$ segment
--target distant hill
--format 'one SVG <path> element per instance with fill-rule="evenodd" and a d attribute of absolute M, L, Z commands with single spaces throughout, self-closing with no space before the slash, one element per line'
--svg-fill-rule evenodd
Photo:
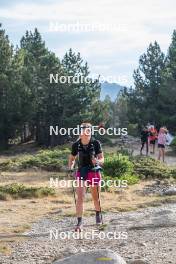
<path fill-rule="evenodd" d="M 101 92 L 100 96 L 101 100 L 104 100 L 107 94 L 108 95 L 109 95 L 112 101 L 114 101 L 122 88 L 124 87 L 120 85 L 119 85 L 116 83 L 111 83 L 105 82 L 101 84 Z"/>

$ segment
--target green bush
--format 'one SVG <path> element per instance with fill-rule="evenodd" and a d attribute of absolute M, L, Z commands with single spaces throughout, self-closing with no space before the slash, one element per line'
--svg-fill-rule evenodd
<path fill-rule="evenodd" d="M 122 185 L 125 183 L 122 181 L 126 181 L 127 182 L 127 186 L 135 184 L 137 184 L 139 181 L 140 180 L 138 176 L 134 174 L 125 174 L 119 177 L 113 177 L 113 180 L 118 182 L 119 181 L 120 181 L 120 185 Z M 103 179 L 106 183 L 107 180 L 112 180 L 112 177 L 111 176 L 103 175 Z M 102 187 L 102 190 L 107 190 L 107 192 L 110 188 L 110 187 L 106 185 Z"/>
<path fill-rule="evenodd" d="M 107 155 L 105 158 L 105 162 L 103 167 L 104 169 L 104 174 L 112 177 L 113 178 L 120 177 L 123 175 L 128 174 L 132 174 L 134 170 L 133 169 L 133 163 L 130 161 L 128 156 L 125 156 L 121 154 L 113 154 L 111 155 Z"/>
<path fill-rule="evenodd" d="M 172 169 L 171 170 L 171 178 L 172 176 L 175 180 L 176 178 L 176 168 Z"/>
<path fill-rule="evenodd" d="M 15 183 L 13 184 L 12 184 L 0 186 L 0 200 L 6 200 L 7 196 L 9 196 L 13 198 L 13 199 L 24 198 L 40 198 L 46 196 L 51 196 L 55 195 L 55 191 L 53 188 L 45 187 L 28 187 L 22 184 Z"/>
<path fill-rule="evenodd" d="M 171 145 L 171 146 L 175 151 L 176 149 L 176 137 L 175 137 L 172 142 Z"/>
<path fill-rule="evenodd" d="M 36 155 L 27 155 L 22 157 L 16 158 L 11 159 L 0 164 L 0 169 L 4 171 L 7 170 L 20 170 L 29 168 L 33 168 L 35 167 L 50 171 L 61 171 L 63 166 L 67 164 L 68 155 L 71 151 L 68 149 L 61 150 L 56 148 L 56 149 L 43 150 L 39 151 Z"/>
<path fill-rule="evenodd" d="M 161 178 L 166 178 L 175 177 L 176 179 L 176 170 L 173 169 L 167 166 L 166 164 L 162 163 L 159 161 L 149 157 L 145 157 L 137 156 L 133 158 L 134 169 L 136 173 L 137 174 L 138 174 L 140 178 L 151 178 L 153 179 L 158 178 L 163 179 Z"/>
<path fill-rule="evenodd" d="M 132 174 L 126 174 L 120 177 L 121 180 L 126 180 L 129 186 L 130 185 L 137 184 L 139 181 L 140 180 L 138 175 Z"/>
<path fill-rule="evenodd" d="M 123 156 L 127 156 L 132 157 L 133 155 L 133 150 L 129 149 L 130 148 L 120 147 L 121 148 L 117 150 L 117 154 L 122 154 Z"/>
<path fill-rule="evenodd" d="M 119 154 L 107 154 L 105 157 L 105 162 L 103 168 L 104 168 L 103 173 L 103 179 L 106 180 L 112 179 L 117 180 L 127 180 L 128 185 L 134 184 L 138 183 L 140 179 L 145 179 L 149 178 L 154 179 L 175 178 L 176 180 L 176 168 L 172 168 L 161 162 L 152 158 L 148 157 L 135 156 L 135 157 L 125 155 Z"/>
<path fill-rule="evenodd" d="M 138 183 L 139 179 L 139 178 L 134 172 L 134 167 L 133 163 L 129 160 L 129 157 L 121 154 L 107 154 L 105 158 L 105 160 L 103 168 L 103 179 L 104 181 L 111 180 L 113 180 L 112 179 L 116 181 L 120 180 L 122 184 L 123 179 L 127 181 L 127 185 L 135 184 Z M 106 186 L 101 189 L 105 190 L 109 190 L 110 189 Z"/>

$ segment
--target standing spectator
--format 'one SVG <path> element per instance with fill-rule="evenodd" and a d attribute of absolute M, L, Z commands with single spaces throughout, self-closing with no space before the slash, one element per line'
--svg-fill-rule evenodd
<path fill-rule="evenodd" d="M 157 132 L 156 128 L 153 126 L 155 125 L 151 125 L 149 129 L 149 132 L 150 136 L 149 137 L 150 151 L 151 149 L 150 153 L 153 154 L 155 153 L 155 146 L 157 138 L 158 133 Z"/>
<path fill-rule="evenodd" d="M 159 131 L 158 138 L 158 147 L 159 151 L 158 158 L 159 161 L 161 157 L 164 163 L 165 160 L 165 147 L 167 139 L 167 133 L 168 131 L 166 127 L 161 127 Z"/>
<path fill-rule="evenodd" d="M 141 132 L 141 146 L 140 155 L 142 155 L 142 151 L 145 145 L 146 145 L 146 157 L 148 154 L 148 144 L 149 132 L 148 127 L 143 127 L 143 128 Z"/>

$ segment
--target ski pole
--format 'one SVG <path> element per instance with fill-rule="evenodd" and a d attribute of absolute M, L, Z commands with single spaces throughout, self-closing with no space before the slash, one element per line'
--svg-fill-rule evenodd
<path fill-rule="evenodd" d="M 98 183 L 97 188 L 98 200 L 100 211 L 101 219 L 103 225 L 103 219 L 101 207 L 100 197 L 99 192 L 99 185 Z M 96 167 L 94 164 L 94 178 L 96 178 Z"/>
<path fill-rule="evenodd" d="M 72 180 L 72 187 L 74 199 L 75 205 L 76 208 L 76 197 L 74 185 L 74 182 Z"/>
<path fill-rule="evenodd" d="M 75 205 L 76 207 L 76 195 L 74 185 L 74 181 L 72 181 L 72 191 L 74 199 Z M 73 174 L 72 177 L 70 178 L 73 178 Z M 69 172 L 72 173 L 72 171 Z M 73 172 L 74 174 L 74 171 Z"/>
<path fill-rule="evenodd" d="M 100 197 L 99 192 L 99 186 L 97 186 L 98 199 L 100 210 L 101 220 L 103 225 L 103 219 L 101 207 Z"/>

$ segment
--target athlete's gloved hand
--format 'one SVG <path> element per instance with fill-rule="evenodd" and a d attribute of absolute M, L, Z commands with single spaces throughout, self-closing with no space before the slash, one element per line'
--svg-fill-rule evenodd
<path fill-rule="evenodd" d="M 68 173 L 73 173 L 74 171 L 74 167 L 70 167 L 72 168 L 68 168 Z"/>
<path fill-rule="evenodd" d="M 73 173 L 73 169 L 70 169 L 70 168 L 66 171 L 69 173 Z"/>
<path fill-rule="evenodd" d="M 98 159 L 94 158 L 93 157 L 92 162 L 94 166 L 99 164 L 99 163 Z"/>

